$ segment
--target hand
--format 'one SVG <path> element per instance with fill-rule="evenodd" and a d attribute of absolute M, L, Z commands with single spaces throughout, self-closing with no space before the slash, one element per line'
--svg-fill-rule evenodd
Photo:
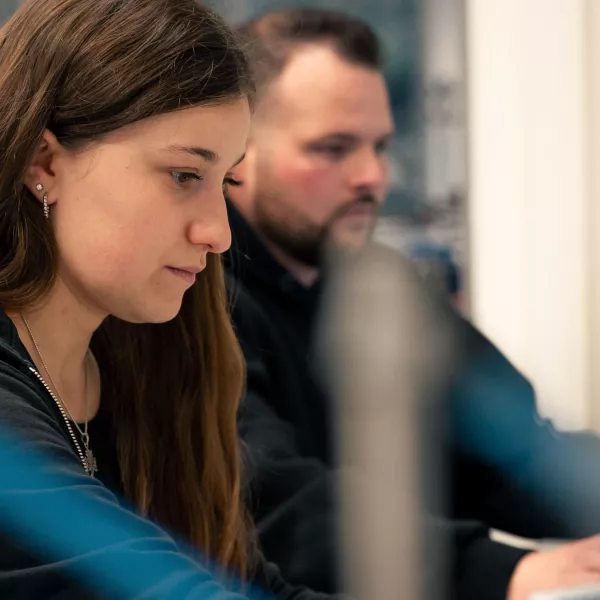
<path fill-rule="evenodd" d="M 533 593 L 577 586 L 600 582 L 600 535 L 570 543 L 551 550 L 531 553 L 525 556 L 517 565 L 510 583 L 506 600 L 528 600 Z"/>

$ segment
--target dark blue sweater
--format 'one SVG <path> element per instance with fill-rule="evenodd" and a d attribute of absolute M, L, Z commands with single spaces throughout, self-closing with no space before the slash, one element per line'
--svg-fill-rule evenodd
<path fill-rule="evenodd" d="M 17 440 L 16 459 L 34 460 L 24 471 L 6 469 L 0 485 L 0 597 L 4 600 L 85 600 L 94 598 L 144 598 L 156 600 L 243 600 L 243 595 L 227 590 L 212 577 L 210 570 L 184 552 L 173 539 L 157 526 L 126 509 L 116 495 L 120 493 L 120 478 L 114 445 L 110 415 L 101 410 L 90 424 L 94 451 L 98 458 L 99 477 L 95 479 L 87 475 L 75 451 L 64 421 L 54 401 L 31 370 L 33 362 L 21 342 L 12 321 L 0 310 L 0 445 L 6 442 L 2 431 Z M 308 590 L 289 586 L 281 579 L 276 568 L 265 563 L 259 568 L 256 582 L 277 597 L 290 600 L 322 600 L 326 597 Z"/>

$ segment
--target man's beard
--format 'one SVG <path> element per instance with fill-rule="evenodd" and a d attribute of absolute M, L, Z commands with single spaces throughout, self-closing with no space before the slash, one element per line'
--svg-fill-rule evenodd
<path fill-rule="evenodd" d="M 347 212 L 358 205 L 366 204 L 378 207 L 378 202 L 372 194 L 364 194 L 338 208 L 323 226 L 317 226 L 307 221 L 293 209 L 287 209 L 284 217 L 271 210 L 273 201 L 281 206 L 281 201 L 267 195 L 262 195 L 256 205 L 256 226 L 260 233 L 270 242 L 291 258 L 307 266 L 319 268 L 322 264 L 329 247 L 337 247 L 332 231 L 337 221 L 343 218 Z"/>

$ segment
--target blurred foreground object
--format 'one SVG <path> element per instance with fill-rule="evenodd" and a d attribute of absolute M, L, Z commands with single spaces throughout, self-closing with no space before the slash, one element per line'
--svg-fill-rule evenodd
<path fill-rule="evenodd" d="M 59 460 L 53 460 L 19 448 L 20 440 L 4 429 L 0 429 L 0 535 L 19 542 L 19 548 L 64 564 L 65 572 L 81 586 L 81 591 L 60 593 L 60 598 L 127 600 L 143 598 L 149 600 L 209 600 L 219 598 L 250 598 L 266 600 L 272 596 L 256 590 L 251 595 L 224 594 L 224 589 L 213 577 L 213 572 L 179 551 L 172 539 L 157 534 L 158 530 L 154 525 L 117 508 L 108 500 L 102 504 L 85 486 L 73 487 L 70 473 Z M 44 589 L 48 598 L 58 598 L 53 591 Z M 239 585 L 233 576 L 228 582 Z M 90 591 L 89 597 L 83 590 Z"/>
<path fill-rule="evenodd" d="M 590 585 L 576 588 L 558 591 L 547 592 L 534 594 L 531 598 L 531 600 L 600 600 L 600 585 Z"/>
<path fill-rule="evenodd" d="M 414 271 L 398 253 L 381 248 L 372 248 L 359 256 L 338 264 L 325 311 L 323 353 L 337 403 L 338 425 L 338 446 L 342 463 L 358 467 L 362 484 L 355 486 L 351 477 L 343 479 L 340 493 L 342 509 L 343 570 L 346 586 L 351 595 L 362 600 L 412 600 L 442 598 L 446 592 L 445 569 L 445 540 L 428 536 L 426 511 L 439 514 L 444 496 L 440 449 L 441 432 L 434 429 L 442 423 L 435 416 L 442 390 L 446 387 L 451 369 L 449 324 L 435 311 Z"/>

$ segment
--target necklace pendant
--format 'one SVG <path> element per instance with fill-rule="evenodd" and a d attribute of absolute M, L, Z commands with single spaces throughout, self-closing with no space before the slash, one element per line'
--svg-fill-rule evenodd
<path fill-rule="evenodd" d="M 85 457 L 85 466 L 86 470 L 90 476 L 94 477 L 94 476 L 98 471 L 97 462 L 95 457 L 91 449 L 86 448 Z"/>

